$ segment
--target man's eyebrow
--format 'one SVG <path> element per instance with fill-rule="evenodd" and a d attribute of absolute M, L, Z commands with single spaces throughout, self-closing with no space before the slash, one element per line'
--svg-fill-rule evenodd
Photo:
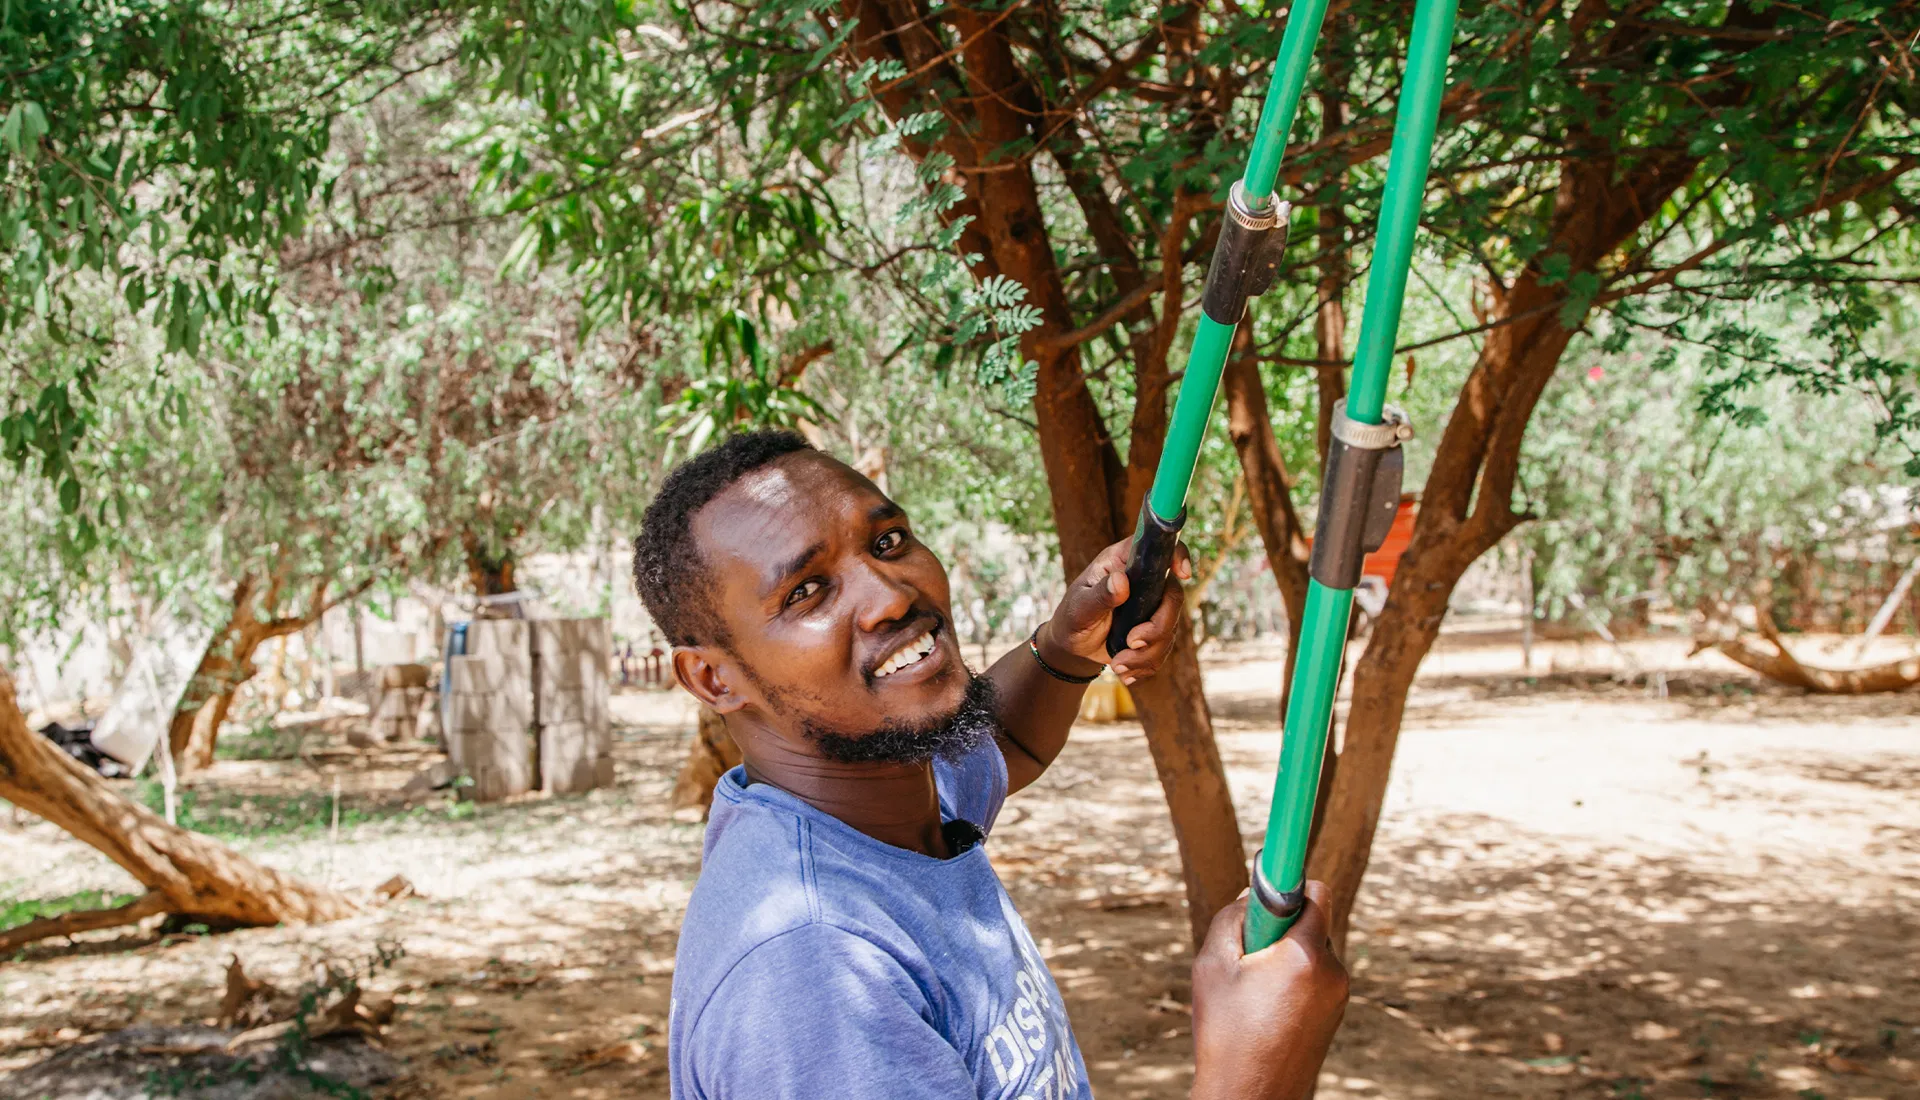
<path fill-rule="evenodd" d="M 906 518 L 907 512 L 896 503 L 891 500 L 887 500 L 870 510 L 868 517 L 870 524 L 877 524 L 889 520 Z"/>
<path fill-rule="evenodd" d="M 770 595 L 783 581 L 805 569 L 812 560 L 826 549 L 825 541 L 812 544 L 766 576 L 763 595 Z"/>

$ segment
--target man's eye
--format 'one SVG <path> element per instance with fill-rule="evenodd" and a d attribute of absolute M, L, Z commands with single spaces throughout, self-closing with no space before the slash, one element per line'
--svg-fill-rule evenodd
<path fill-rule="evenodd" d="M 809 580 L 792 589 L 784 604 L 789 607 L 811 597 L 822 587 L 821 582 L 814 580 Z"/>
<path fill-rule="evenodd" d="M 876 541 L 874 545 L 874 551 L 876 555 L 884 556 L 900 548 L 905 543 L 906 535 L 904 531 L 897 529 L 884 532 Z"/>

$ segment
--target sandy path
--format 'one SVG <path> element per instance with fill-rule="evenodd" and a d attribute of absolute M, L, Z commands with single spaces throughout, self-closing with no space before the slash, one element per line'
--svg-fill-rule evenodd
<path fill-rule="evenodd" d="M 1920 697 L 1816 701 L 1773 691 L 1715 668 L 1675 674 L 1664 699 L 1587 673 L 1518 680 L 1516 652 L 1456 642 L 1416 691 L 1351 952 L 1357 998 L 1320 1090 L 1323 1097 L 1920 1097 L 1920 765 Z M 400 944 L 407 955 L 375 984 L 402 990 L 391 1044 L 423 1081 L 412 1093 L 497 1100 L 531 1096 L 664 1098 L 661 1035 L 678 917 L 697 870 L 698 828 L 671 823 L 661 809 L 685 730 L 672 696 L 621 696 L 620 787 L 585 798 L 454 810 L 440 800 L 401 816 L 391 797 L 410 759 L 346 768 L 325 756 L 322 777 L 300 762 L 222 762 L 211 779 L 229 793 L 325 789 L 339 773 L 345 802 L 375 819 L 345 828 L 336 849 L 321 830 L 249 842 L 248 849 L 281 867 L 361 888 L 402 872 L 427 895 L 333 925 L 156 942 L 152 936 L 97 934 L 78 949 L 46 946 L 0 968 L 0 1076 L 78 1038 L 135 1022 L 171 1023 L 213 1016 L 227 955 L 281 984 L 295 985 L 313 959 L 367 955 L 377 940 Z M 1088 727 L 1035 791 L 1016 797 L 995 837 L 995 859 L 1065 989 L 1102 1099 L 1184 1097 L 1189 1071 L 1187 952 L 1171 838 L 1137 726 Z M 1208 682 L 1249 845 L 1256 843 L 1278 747 L 1270 656 L 1214 662 Z M 0 817 L 0 896 L 53 896 L 84 888 L 126 889 L 118 870 L 48 826 Z"/>

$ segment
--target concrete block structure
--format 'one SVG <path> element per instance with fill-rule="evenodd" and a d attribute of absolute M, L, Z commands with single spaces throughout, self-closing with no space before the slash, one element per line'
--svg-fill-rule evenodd
<path fill-rule="evenodd" d="M 472 796 L 478 801 L 492 801 L 536 790 L 551 794 L 575 793 L 613 784 L 607 673 L 612 638 L 605 619 L 493 620 L 460 623 L 450 631 L 441 721 L 450 760 L 473 781 Z"/>

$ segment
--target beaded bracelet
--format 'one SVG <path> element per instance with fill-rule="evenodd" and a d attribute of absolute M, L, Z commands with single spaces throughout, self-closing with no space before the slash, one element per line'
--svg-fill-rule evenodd
<path fill-rule="evenodd" d="M 1086 676 L 1079 676 L 1066 673 L 1051 666 L 1042 656 L 1037 644 L 1037 627 L 1028 641 L 1030 651 L 1034 659 L 1045 672 L 1057 680 L 1071 684 L 1085 686 L 1098 678 L 1099 673 Z"/>

